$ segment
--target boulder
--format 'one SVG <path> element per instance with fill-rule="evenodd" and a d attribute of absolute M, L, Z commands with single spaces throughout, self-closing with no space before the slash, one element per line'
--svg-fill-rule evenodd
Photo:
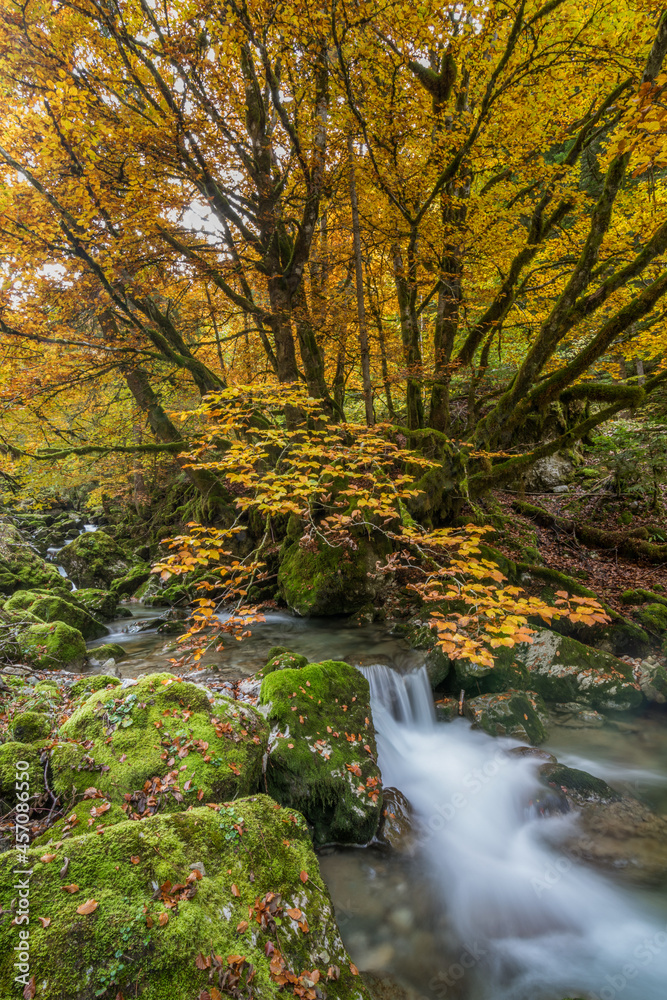
<path fill-rule="evenodd" d="M 126 807 L 128 815 L 139 817 L 157 810 L 179 811 L 203 802 L 218 802 L 254 791 L 259 787 L 263 755 L 267 746 L 268 733 L 265 721 L 252 707 L 221 697 L 213 698 L 206 689 L 168 674 L 149 674 L 128 688 L 107 687 L 93 692 L 61 728 L 63 741 L 53 748 L 51 759 L 54 789 L 67 800 L 73 792 L 81 794 L 92 785 L 113 804 Z"/>
<path fill-rule="evenodd" d="M 307 665 L 308 661 L 306 657 L 299 654 L 292 653 L 291 651 L 285 650 L 269 659 L 263 670 L 264 675 L 270 673 L 276 670 L 289 669 L 299 669 Z"/>
<path fill-rule="evenodd" d="M 545 458 L 538 459 L 523 475 L 523 480 L 527 490 L 539 492 L 552 492 L 569 482 L 573 474 L 573 462 L 567 457 L 559 452 Z"/>
<path fill-rule="evenodd" d="M 376 762 L 377 756 L 368 682 L 358 670 L 344 662 L 326 661 L 296 669 L 275 670 L 263 679 L 260 691 L 260 704 L 266 706 L 267 718 L 272 727 L 266 775 L 268 791 L 279 803 L 299 809 L 311 825 L 315 844 L 335 843 L 364 844 L 372 839 L 378 827 L 381 811 L 381 775 Z"/>
<path fill-rule="evenodd" d="M 233 801 L 215 810 L 200 806 L 187 813 L 158 815 L 139 823 L 127 821 L 106 828 L 102 836 L 92 834 L 71 839 L 45 856 L 43 847 L 31 847 L 25 866 L 14 851 L 0 855 L 0 907 L 7 912 L 16 898 L 16 868 L 33 868 L 30 884 L 30 968 L 24 983 L 35 977 L 38 996 L 54 1000 L 90 1000 L 96 996 L 141 996 L 142 1000 L 187 1000 L 206 995 L 277 998 L 285 985 L 304 998 L 327 995 L 327 1000 L 370 1000 L 342 944 L 327 888 L 322 881 L 304 818 L 260 795 Z M 0 981 L 14 984 L 20 928 L 8 918 L 0 922 Z M 59 873 L 68 857 L 66 879 Z M 63 885 L 77 888 L 64 893 Z M 53 861 L 39 861 L 54 854 Z"/>
<path fill-rule="evenodd" d="M 638 671 L 638 682 L 642 693 L 648 702 L 652 703 L 663 704 L 667 703 L 667 669 L 651 657 L 641 662 Z"/>
<path fill-rule="evenodd" d="M 28 659 L 39 669 L 62 668 L 77 670 L 83 666 L 87 653 L 85 641 L 81 633 L 63 622 L 58 621 L 53 623 L 42 623 L 31 625 L 20 634 L 19 643 L 22 656 Z"/>
<path fill-rule="evenodd" d="M 23 711 L 18 714 L 12 722 L 10 731 L 13 739 L 18 743 L 30 744 L 34 743 L 45 742 L 51 733 L 52 725 L 51 721 L 46 714 L 35 711 Z"/>
<path fill-rule="evenodd" d="M 457 687 L 470 692 L 491 693 L 511 689 L 527 689 L 535 691 L 548 701 L 563 703 L 578 702 L 581 706 L 596 709 L 625 710 L 638 707 L 643 701 L 642 693 L 633 677 L 631 666 L 614 656 L 542 627 L 534 627 L 533 642 L 490 650 L 494 658 L 493 666 L 479 665 L 463 659 L 454 661 Z"/>
<path fill-rule="evenodd" d="M 16 781 L 28 780 L 29 786 L 28 790 L 30 798 L 40 795 L 45 791 L 44 778 L 44 768 L 40 762 L 40 752 L 37 746 L 11 741 L 0 744 L 0 815 L 5 813 L 14 807 L 17 801 Z M 27 769 L 18 765 L 29 764 Z M 28 774 L 26 778 L 21 776 Z"/>
<path fill-rule="evenodd" d="M 85 609 L 58 596 L 19 590 L 3 605 L 7 611 L 22 610 L 28 610 L 43 622 L 63 622 L 82 633 L 85 639 L 91 640 L 108 634 L 108 629 L 88 613 Z"/>
<path fill-rule="evenodd" d="M 104 643 L 94 647 L 89 650 L 88 659 L 91 666 L 95 667 L 107 662 L 111 659 L 115 662 L 119 662 L 128 656 L 127 651 L 120 645 L 116 643 Z"/>
<path fill-rule="evenodd" d="M 115 592 L 101 589 L 91 588 L 83 588 L 76 591 L 76 597 L 78 601 L 85 609 L 92 616 L 102 620 L 108 621 L 118 617 L 117 613 L 118 597 Z"/>
<path fill-rule="evenodd" d="M 574 857 L 625 878 L 634 884 L 638 883 L 652 888 L 667 883 L 667 817 L 655 814 L 644 804 L 626 795 L 620 795 L 605 782 L 585 772 L 557 764 L 547 764 L 540 768 L 540 781 L 564 793 L 571 807 L 578 811 L 577 830 L 566 840 L 565 849 Z"/>
<path fill-rule="evenodd" d="M 63 579 L 56 567 L 44 561 L 16 527 L 7 521 L 0 521 L 0 591 L 9 595 L 19 588 L 31 588 L 62 589 Z"/>
<path fill-rule="evenodd" d="M 84 696 L 88 697 L 93 693 L 101 690 L 110 685 L 117 688 L 121 683 L 119 679 L 115 677 L 103 674 L 94 674 L 96 675 L 86 676 L 81 678 L 72 684 L 70 691 L 72 697 L 76 698 Z"/>
<path fill-rule="evenodd" d="M 128 561 L 123 551 L 113 539 L 103 531 L 83 533 L 59 552 L 59 560 L 75 583 L 83 588 L 108 589 L 113 580 L 128 572 Z"/>
<path fill-rule="evenodd" d="M 281 595 L 290 608 L 303 616 L 350 614 L 378 597 L 387 585 L 385 579 L 376 572 L 376 563 L 381 557 L 381 553 L 367 541 L 359 540 L 356 549 L 323 545 L 313 550 L 301 547 L 298 542 L 294 542 L 285 549 L 278 573 L 278 584 Z"/>
<path fill-rule="evenodd" d="M 387 787 L 382 790 L 382 810 L 380 826 L 377 833 L 377 842 L 384 846 L 400 852 L 411 852 L 415 845 L 415 837 L 416 833 L 412 807 L 409 801 L 401 791 L 393 787 Z"/>
<path fill-rule="evenodd" d="M 151 565 L 147 562 L 143 561 L 134 565 L 126 572 L 112 581 L 111 586 L 111 591 L 116 597 L 116 602 L 123 597 L 128 597 L 132 595 L 144 584 L 151 580 Z"/>
<path fill-rule="evenodd" d="M 546 740 L 547 732 L 545 725 L 548 718 L 546 707 L 538 693 L 528 691 L 509 691 L 503 693 L 481 695 L 464 703 L 464 714 L 474 725 L 493 736 L 510 736 L 531 743 L 538 744 Z"/>

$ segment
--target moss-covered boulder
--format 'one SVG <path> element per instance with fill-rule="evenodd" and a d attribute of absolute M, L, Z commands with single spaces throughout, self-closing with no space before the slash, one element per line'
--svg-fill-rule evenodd
<path fill-rule="evenodd" d="M 548 717 L 546 707 L 538 694 L 528 691 L 508 691 L 503 693 L 482 695 L 467 701 L 464 706 L 464 714 L 476 726 L 493 736 L 510 736 L 537 745 L 546 739 L 547 732 L 545 723 Z"/>
<path fill-rule="evenodd" d="M 90 649 L 88 657 L 91 664 L 104 664 L 111 658 L 114 662 L 118 662 L 126 658 L 128 655 L 127 651 L 120 645 L 116 643 L 105 643 L 96 646 Z"/>
<path fill-rule="evenodd" d="M 109 686 L 118 687 L 122 684 L 118 678 L 109 675 L 101 674 L 96 675 L 86 676 L 81 678 L 72 684 L 71 689 L 70 688 L 72 697 L 88 696 Z"/>
<path fill-rule="evenodd" d="M 43 742 L 48 738 L 52 728 L 52 722 L 45 713 L 34 711 L 23 711 L 15 717 L 11 725 L 12 738 L 17 742 L 27 744 Z"/>
<path fill-rule="evenodd" d="M 638 685 L 633 678 L 632 667 L 620 659 L 543 628 L 537 628 L 532 643 L 522 644 L 514 648 L 513 653 L 516 661 L 528 668 L 529 674 L 528 686 L 539 693 L 547 700 L 564 703 L 577 701 L 596 709 L 625 710 L 638 707 L 643 699 Z"/>
<path fill-rule="evenodd" d="M 96 618 L 109 621 L 117 616 L 118 595 L 113 591 L 93 588 L 81 588 L 76 593 L 76 598 L 89 614 Z"/>
<path fill-rule="evenodd" d="M 381 776 L 376 761 L 375 733 L 372 721 L 368 680 L 346 662 L 326 661 L 296 669 L 281 669 L 268 674 L 262 682 L 259 702 L 267 707 L 267 716 L 272 728 L 266 776 L 269 793 L 279 802 L 299 809 L 311 824 L 315 845 L 334 842 L 360 844 L 367 843 L 377 831 L 381 810 Z"/>
<path fill-rule="evenodd" d="M 53 623 L 33 624 L 20 634 L 19 641 L 22 655 L 40 669 L 65 668 L 76 670 L 82 667 L 86 657 L 86 644 L 81 632 L 62 622 L 58 621 Z"/>
<path fill-rule="evenodd" d="M 91 1000 L 95 997 L 141 996 L 142 1000 L 191 1000 L 227 982 L 239 997 L 252 995 L 273 1000 L 285 995 L 284 984 L 294 984 L 304 997 L 326 994 L 328 1000 L 368 1000 L 368 995 L 345 952 L 303 817 L 278 807 L 266 795 L 227 804 L 216 811 L 201 807 L 186 813 L 156 816 L 141 823 L 122 822 L 96 835 L 67 840 L 49 862 L 42 846 L 30 849 L 26 867 L 33 869 L 30 885 L 30 976 L 36 976 L 37 994 L 50 1000 Z M 0 921 L 0 981 L 14 985 L 19 927 L 8 920 Z M 14 851 L 0 856 L 0 906 L 7 911 L 16 895 L 14 868 L 24 868 Z M 59 875 L 66 854 L 69 860 L 65 882 Z M 64 884 L 77 887 L 75 891 L 63 892 Z"/>
<path fill-rule="evenodd" d="M 9 611 L 24 609 L 29 611 L 42 621 L 47 622 L 61 621 L 82 633 L 85 639 L 92 640 L 108 634 L 108 629 L 81 607 L 56 595 L 48 595 L 27 591 L 17 591 L 5 604 L 5 609 Z"/>
<path fill-rule="evenodd" d="M 259 787 L 263 754 L 267 749 L 268 731 L 263 717 L 249 706 L 219 696 L 212 701 L 207 690 L 166 673 L 143 676 L 135 686 L 94 691 L 61 728 L 62 738 L 77 742 L 62 742 L 52 750 L 51 765 L 54 789 L 65 797 L 93 785 L 113 803 L 128 806 L 129 813 L 140 816 L 156 810 L 181 810 L 202 801 L 218 802 L 254 791 Z"/>
<path fill-rule="evenodd" d="M 667 608 L 666 604 L 654 602 L 647 605 L 635 612 L 636 616 L 641 623 L 643 627 L 667 647 Z"/>
<path fill-rule="evenodd" d="M 40 762 L 40 752 L 38 746 L 11 741 L 0 744 L 0 814 L 7 812 L 17 804 L 17 792 L 16 783 L 26 780 L 30 783 L 28 790 L 30 798 L 41 795 L 45 791 L 44 778 L 44 769 Z M 27 779 L 21 776 L 27 774 Z M 23 767 L 27 762 L 28 768 Z"/>
<path fill-rule="evenodd" d="M 350 614 L 379 596 L 385 584 L 384 578 L 376 572 L 376 563 L 382 554 L 372 545 L 361 539 L 355 552 L 347 548 L 323 545 L 315 551 L 302 548 L 296 541 L 285 549 L 278 573 L 278 585 L 282 596 L 291 609 L 303 616 Z"/>
<path fill-rule="evenodd" d="M 286 650 L 268 659 L 269 660 L 263 669 L 264 674 L 270 673 L 276 670 L 289 669 L 299 669 L 307 665 L 308 661 L 306 657 L 292 652 L 288 650 Z"/>
<path fill-rule="evenodd" d="M 652 703 L 663 704 L 667 703 L 667 671 L 664 666 L 652 659 L 648 659 L 640 664 L 638 675 L 638 682 L 642 693 L 648 702 Z"/>
<path fill-rule="evenodd" d="M 133 595 L 140 587 L 151 579 L 151 564 L 145 561 L 143 561 L 134 565 L 122 575 L 113 580 L 110 588 L 117 600 Z"/>
<path fill-rule="evenodd" d="M 83 533 L 59 552 L 59 560 L 77 586 L 84 588 L 108 589 L 113 580 L 128 572 L 128 562 L 123 551 L 118 545 L 115 540 L 103 531 Z"/>
<path fill-rule="evenodd" d="M 9 594 L 18 588 L 33 588 L 60 589 L 63 585 L 63 579 L 55 566 L 44 561 L 16 527 L 7 521 L 0 521 L 0 581 L 2 592 Z"/>

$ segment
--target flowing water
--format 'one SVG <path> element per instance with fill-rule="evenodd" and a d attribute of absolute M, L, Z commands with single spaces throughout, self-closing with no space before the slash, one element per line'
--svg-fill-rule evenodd
<path fill-rule="evenodd" d="M 341 933 L 353 960 L 360 968 L 396 977 L 425 996 L 439 1000 L 558 1000 L 568 996 L 593 1000 L 663 1000 L 667 995 L 667 901 L 663 891 L 629 890 L 570 858 L 559 845 L 578 822 L 575 814 L 536 817 L 530 803 L 537 789 L 537 761 L 508 754 L 517 741 L 491 738 L 460 719 L 448 724 L 435 721 L 430 688 L 418 654 L 381 626 L 351 626 L 332 619 L 308 620 L 273 613 L 242 643 L 227 642 L 225 651 L 208 658 L 218 677 L 243 677 L 261 668 L 272 645 L 284 645 L 315 660 L 344 659 L 358 666 L 369 680 L 384 785 L 400 788 L 412 803 L 418 838 L 409 853 L 391 855 L 375 848 L 325 851 L 319 862 L 333 897 Z M 618 787 L 666 805 L 667 726 L 664 713 L 657 712 L 596 731 L 554 727 L 549 745 L 563 762 L 586 769 Z M 128 677 L 169 667 L 164 644 L 173 640 L 154 631 L 166 609 L 150 609 L 128 604 L 135 618 L 109 624 L 112 634 L 92 644 L 119 641 L 131 654 L 119 667 Z"/>
<path fill-rule="evenodd" d="M 345 893 L 343 936 L 360 966 L 395 973 L 429 996 L 492 1000 L 561 1000 L 564 996 L 612 999 L 620 994 L 627 1000 L 662 1000 L 667 994 L 667 908 L 664 896 L 632 893 L 570 859 L 557 845 L 577 822 L 575 815 L 536 817 L 529 805 L 538 787 L 535 771 L 540 762 L 506 753 L 517 741 L 494 739 L 472 729 L 463 719 L 441 725 L 435 721 L 425 670 L 403 677 L 383 665 L 364 669 L 370 682 L 383 782 L 401 789 L 412 803 L 420 836 L 410 861 L 395 862 L 361 850 L 323 859 L 323 871 L 335 895 Z M 378 892 L 376 885 L 386 877 L 390 893 Z M 357 895 L 363 898 L 361 909 L 354 909 Z"/>

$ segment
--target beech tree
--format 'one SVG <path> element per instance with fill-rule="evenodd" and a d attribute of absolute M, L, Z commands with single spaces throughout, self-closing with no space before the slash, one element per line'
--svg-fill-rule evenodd
<path fill-rule="evenodd" d="M 660 359 L 667 236 L 663 91 L 667 22 L 663 11 L 644 1 L 610 8 L 600 0 L 406 5 L 365 0 L 354 5 L 254 1 L 155 4 L 148 0 L 29 3 L 0 0 L 1 331 L 8 370 L 29 368 L 3 383 L 5 449 L 51 459 L 77 451 L 110 450 L 113 440 L 79 440 L 53 410 L 95 378 L 148 421 L 159 449 L 179 454 L 187 442 L 167 412 L 174 398 L 192 403 L 248 377 L 305 387 L 333 422 L 345 419 L 345 390 L 365 393 L 367 422 L 389 415 L 393 430 L 438 463 L 429 473 L 434 493 L 474 497 L 585 434 L 624 407 L 639 406 L 667 376 L 660 367 L 641 384 L 612 379 L 611 356 L 624 351 Z M 540 440 L 540 424 L 554 404 L 567 412 L 566 429 L 549 443 Z M 213 470 L 186 469 L 202 493 L 219 490 Z M 16 405 L 32 413 L 42 437 L 16 429 Z M 144 443 L 120 445 L 128 453 L 148 450 Z M 444 517 L 452 507 L 446 500 L 434 514 Z"/>

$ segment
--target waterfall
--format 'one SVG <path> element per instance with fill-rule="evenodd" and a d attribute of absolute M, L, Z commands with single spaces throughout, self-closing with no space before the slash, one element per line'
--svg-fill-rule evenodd
<path fill-rule="evenodd" d="M 416 863 L 422 867 L 439 901 L 444 925 L 442 951 L 456 959 L 428 988 L 440 1000 L 453 996 L 474 1000 L 562 1000 L 563 996 L 599 1000 L 663 1000 L 667 992 L 667 919 L 642 911 L 630 894 L 582 863 L 574 861 L 560 845 L 577 823 L 576 813 L 537 818 L 529 803 L 540 787 L 536 775 L 541 761 L 508 753 L 518 741 L 491 738 L 462 719 L 449 723 L 436 723 L 426 670 L 403 675 L 380 665 L 360 668 L 368 680 L 384 785 L 397 787 L 408 797 L 414 809 L 419 832 Z"/>

